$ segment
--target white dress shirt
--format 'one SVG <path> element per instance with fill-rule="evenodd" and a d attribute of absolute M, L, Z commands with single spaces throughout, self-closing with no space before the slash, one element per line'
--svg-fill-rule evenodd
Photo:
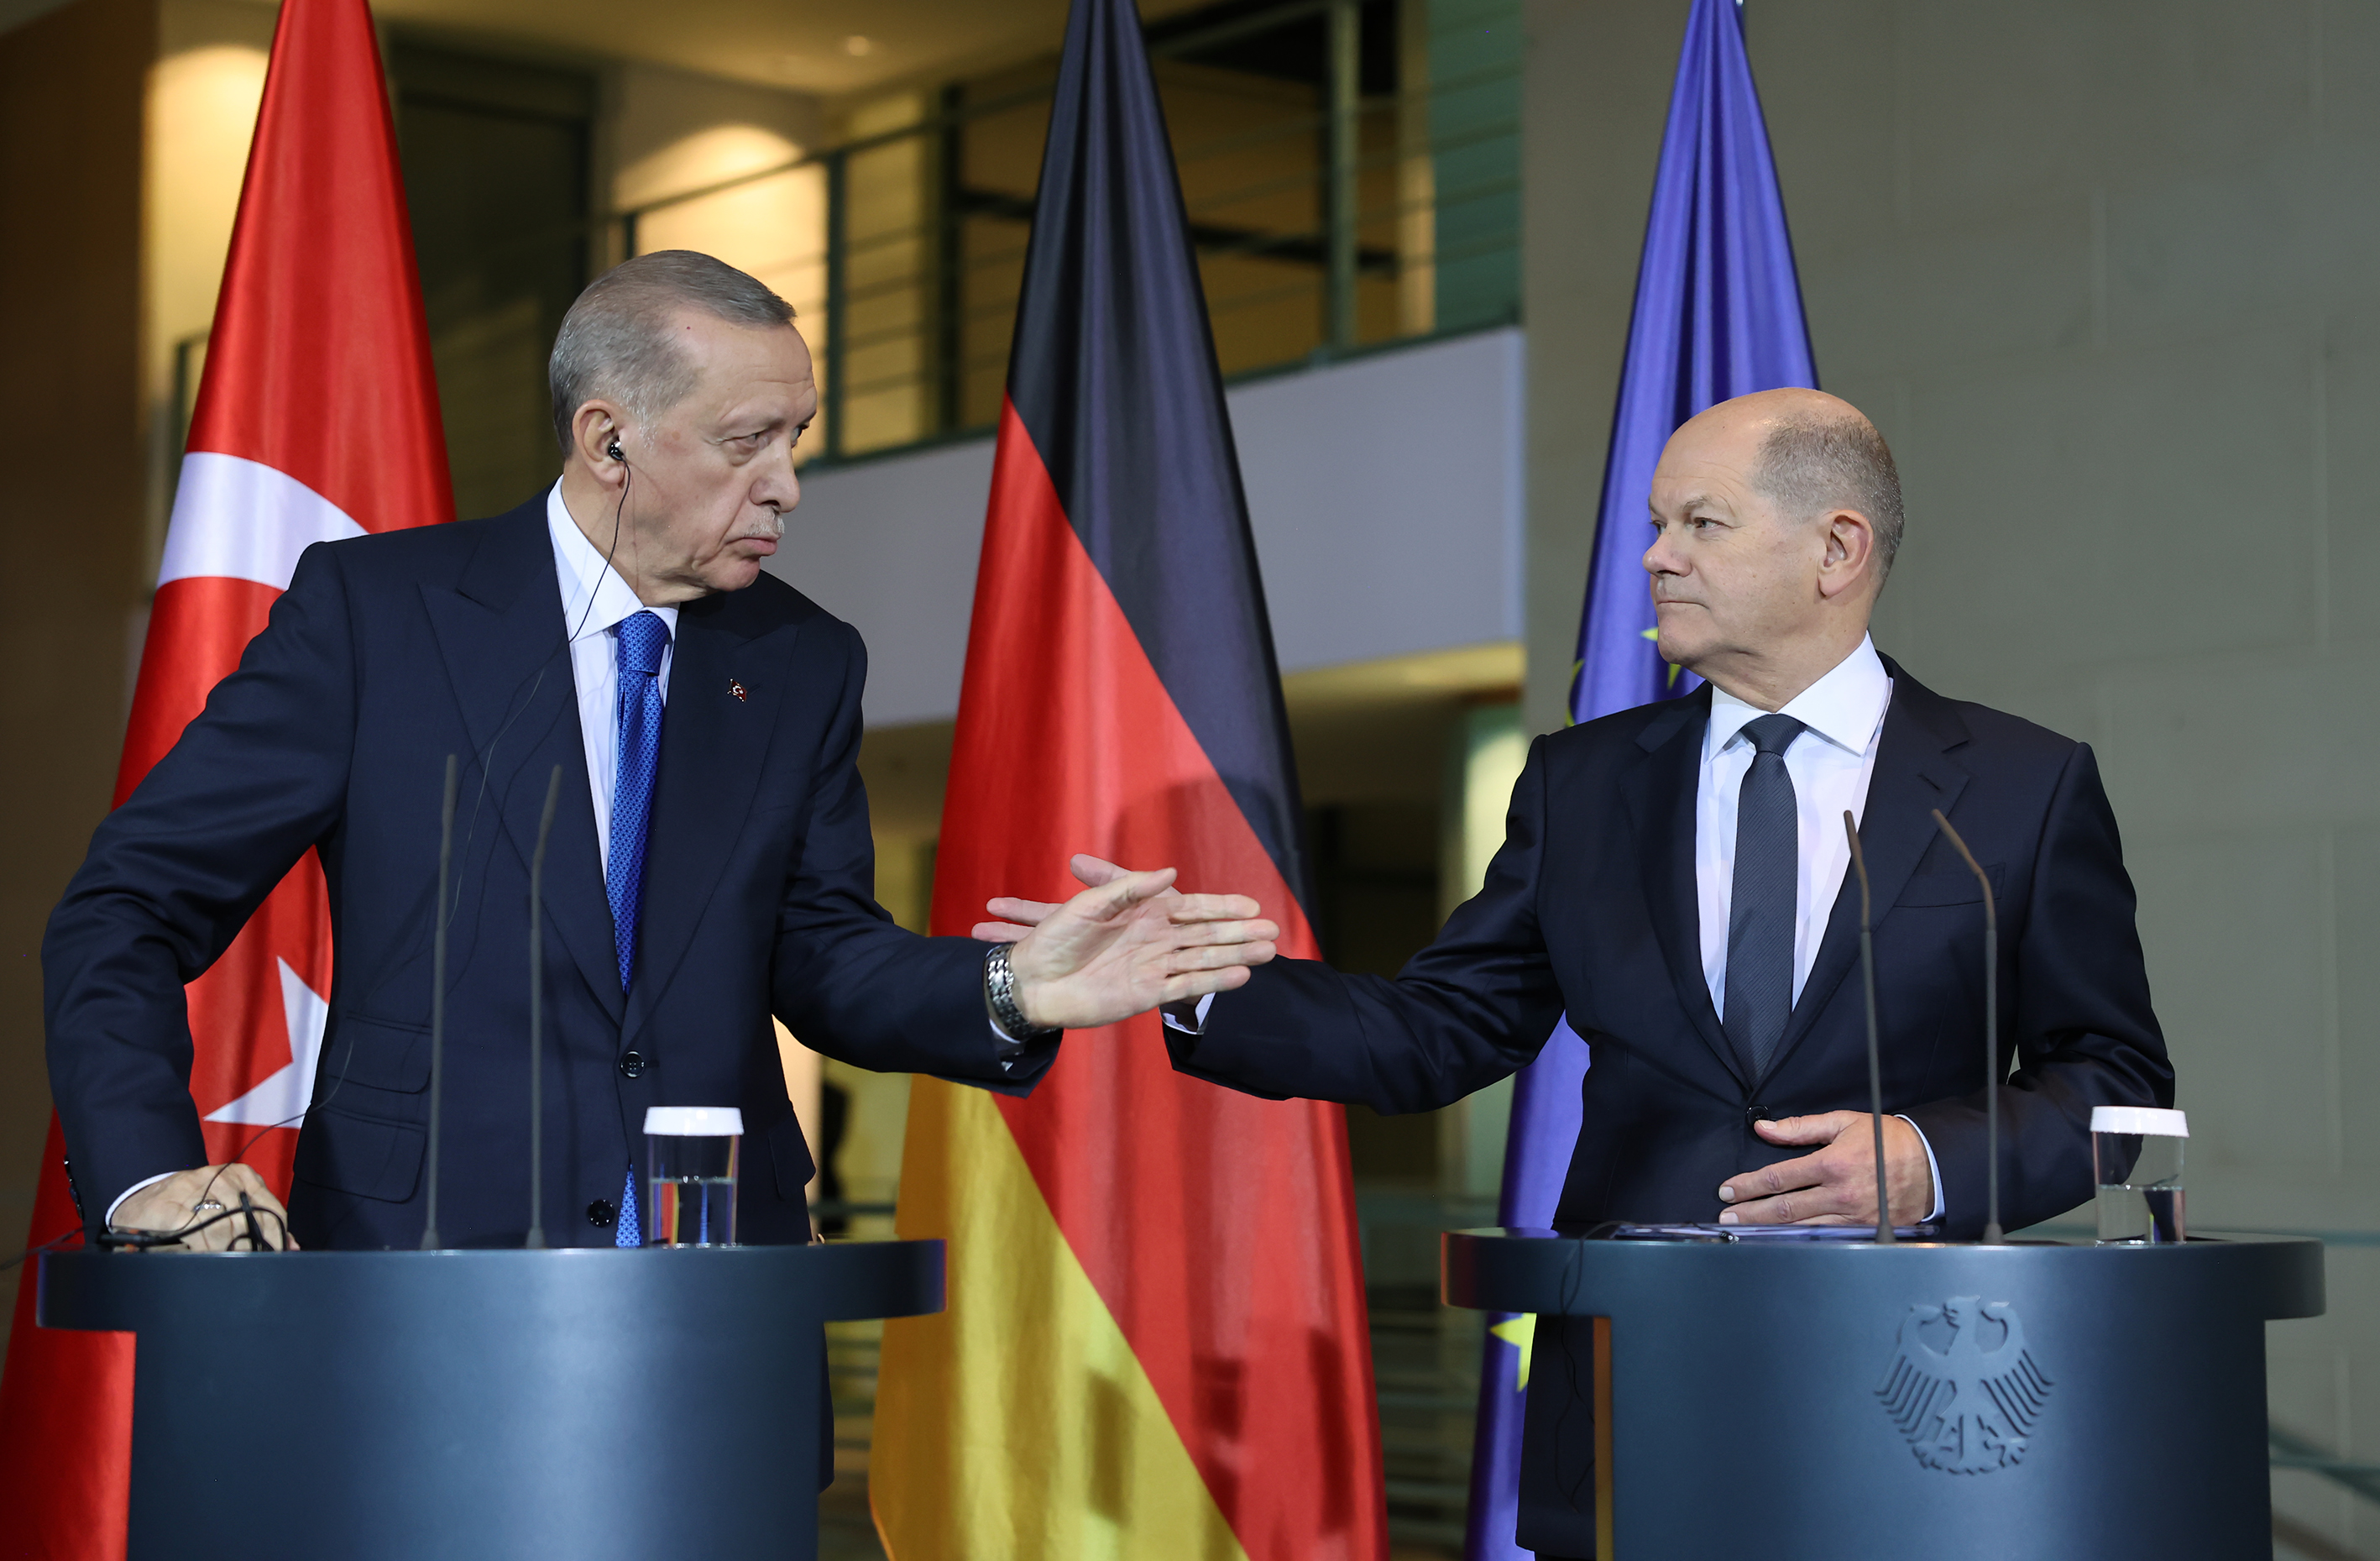
<path fill-rule="evenodd" d="M 1784 761 L 1794 792 L 1799 818 L 1792 996 L 1798 1002 L 1850 862 L 1842 819 L 1846 810 L 1859 822 L 1864 811 L 1882 724 L 1892 692 L 1891 681 L 1870 641 L 1864 638 L 1850 656 L 1777 712 L 1803 722 L 1806 728 L 1785 751 Z M 1715 1007 L 1724 1020 L 1727 954 L 1740 791 L 1756 749 L 1742 727 L 1767 713 L 1714 686 L 1698 779 L 1695 852 L 1701 962 Z"/>
<path fill-rule="evenodd" d="M 662 621 L 669 634 L 656 681 L 665 706 L 668 698 L 678 612 L 674 606 L 647 607 L 578 527 L 565 506 L 559 480 L 548 495 L 547 512 L 577 695 L 601 864 L 608 873 L 609 825 L 617 769 L 618 713 L 617 628 L 638 612 L 650 612 Z"/>
<path fill-rule="evenodd" d="M 1783 756 L 1798 806 L 1798 835 L 1792 997 L 1798 1003 L 1849 867 L 1850 851 L 1842 820 L 1848 811 L 1856 826 L 1862 820 L 1893 682 L 1865 636 L 1851 655 L 1778 711 L 1805 725 Z M 1714 685 L 1697 779 L 1695 862 L 1701 961 L 1714 1007 L 1724 1021 L 1727 954 L 1740 789 L 1756 750 L 1742 727 L 1766 713 Z M 1944 1213 L 1938 1163 L 1922 1130 L 1911 1122 L 1925 1147 L 1936 1196 L 1929 1220 Z"/>

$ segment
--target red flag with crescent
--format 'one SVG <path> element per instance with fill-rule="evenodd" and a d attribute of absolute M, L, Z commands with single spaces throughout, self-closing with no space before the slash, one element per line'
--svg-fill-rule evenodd
<path fill-rule="evenodd" d="M 365 0 L 284 0 L 157 585 L 115 790 L 120 804 L 175 742 L 264 623 L 303 549 L 313 543 L 452 518 L 452 496 L 421 299 L 382 64 Z M 194 1059 L 190 1082 L 212 1160 L 246 1159 L 284 1196 L 327 1014 L 332 935 L 322 870 L 310 852 L 268 897 L 225 955 L 186 989 Z M 125 1552 L 134 1353 L 131 1336 L 37 1329 L 30 1274 L 19 1288 L 0 1394 L 0 1552 L 56 1561 L 116 1561 Z M 76 1238 L 80 1223 L 64 1175 L 64 1141 L 53 1118 L 28 1244 Z"/>

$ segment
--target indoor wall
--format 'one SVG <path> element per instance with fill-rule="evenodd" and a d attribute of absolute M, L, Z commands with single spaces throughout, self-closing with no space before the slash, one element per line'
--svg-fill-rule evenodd
<path fill-rule="evenodd" d="M 2273 1424 L 2351 1460 L 2380 1458 L 2380 1254 L 2371 1201 L 2380 1141 L 2365 1126 L 2380 1109 L 2380 795 L 2371 783 L 2380 669 L 2380 514 L 2363 470 L 2380 408 L 2380 11 L 2328 0 L 2139 6 L 2109 0 L 2019 0 L 1985 6 L 1920 0 L 1750 0 L 1743 16 L 1779 164 L 1822 383 L 1868 410 L 1896 449 L 1906 493 L 1909 538 L 1876 620 L 1878 644 L 1935 689 L 2007 709 L 2095 745 L 2125 838 L 2153 983 L 2190 1117 L 2193 1225 L 2330 1232 L 2328 1316 L 2271 1326 Z M 1524 153 L 1529 187 L 1531 723 L 1558 725 L 1650 182 L 1686 6 L 1533 0 Z M 2280 1471 L 2274 1488 L 2285 1554 L 2380 1555 L 2380 1509 L 2306 1473 Z"/>
<path fill-rule="evenodd" d="M 20 589 L 0 635 L 11 676 L 0 682 L 0 723 L 8 733 L 12 762 L 0 768 L 0 815 L 11 821 L 0 891 L 0 1247 L 11 1257 L 29 1227 L 49 1113 L 38 953 L 44 922 L 111 799 L 146 587 L 140 252 L 143 101 L 158 36 L 154 0 L 87 0 L 0 34 L 0 234 L 1 422 L 18 447 L 0 527 Z M 0 1272 L 0 1303 L 12 1302 L 22 1266 Z"/>
<path fill-rule="evenodd" d="M 545 391 L 547 354 L 564 314 L 601 262 L 601 234 L 589 224 L 601 77 L 585 65 L 516 58 L 437 38 L 397 34 L 382 50 L 392 84 L 397 138 L 458 518 L 503 514 L 552 482 L 561 468 Z"/>

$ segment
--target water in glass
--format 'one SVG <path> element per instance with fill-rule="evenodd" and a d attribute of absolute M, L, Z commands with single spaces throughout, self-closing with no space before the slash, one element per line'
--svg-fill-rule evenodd
<path fill-rule="evenodd" d="M 2094 1133 L 2095 1160 L 2098 1167 L 2096 1206 L 2100 1243 L 2168 1244 L 2186 1240 L 2185 1190 L 2182 1182 L 2182 1138 L 2114 1133 Z"/>
<path fill-rule="evenodd" d="M 735 1183 L 733 1176 L 654 1177 L 650 1182 L 652 1245 L 660 1246 L 727 1246 L 735 1243 Z"/>

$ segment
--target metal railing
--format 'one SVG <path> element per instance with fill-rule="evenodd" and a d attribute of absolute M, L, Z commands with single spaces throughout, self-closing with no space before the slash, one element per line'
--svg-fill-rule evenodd
<path fill-rule="evenodd" d="M 1220 357 L 1232 377 L 1508 322 L 1517 317 L 1519 232 L 1519 0 L 1293 0 L 1251 15 L 1150 33 Z M 814 319 L 822 401 L 817 445 L 829 461 L 980 433 L 996 421 L 1055 59 L 917 97 L 909 121 L 780 164 L 668 194 L 613 214 L 617 254 L 666 246 L 656 232 L 780 181 L 808 231 L 748 238 L 769 264 L 747 263 Z M 1319 80 L 1234 68 L 1232 53 L 1318 25 L 1326 41 Z"/>
<path fill-rule="evenodd" d="M 2272 1468 L 2305 1470 L 2336 1483 L 2368 1501 L 2380 1505 L 2380 1466 L 2335 1457 L 2324 1451 L 2318 1444 L 2283 1429 L 2275 1426 L 2267 1429 Z"/>

